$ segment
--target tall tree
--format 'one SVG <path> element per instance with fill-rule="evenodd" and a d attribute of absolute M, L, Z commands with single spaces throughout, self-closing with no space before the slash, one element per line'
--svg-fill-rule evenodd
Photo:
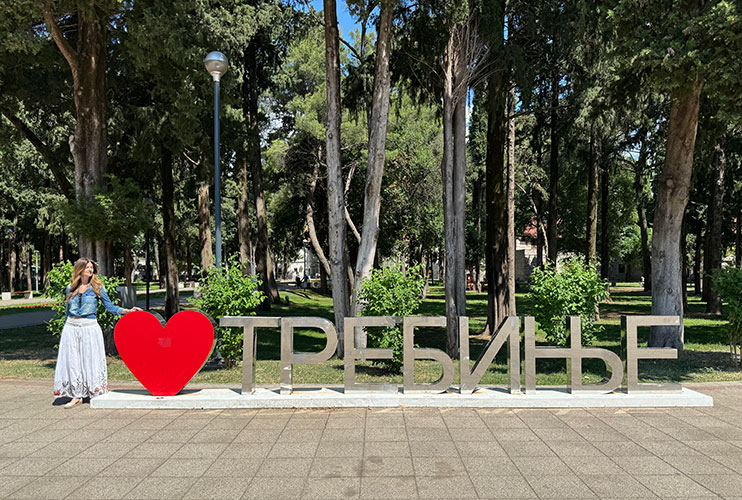
<path fill-rule="evenodd" d="M 328 122 L 326 130 L 326 150 L 328 175 L 327 186 L 328 195 L 330 263 L 335 324 L 339 334 L 338 355 L 344 355 L 344 319 L 348 314 L 350 309 L 348 291 L 348 283 L 345 275 L 347 268 L 346 230 L 343 176 L 341 163 L 340 130 L 342 114 L 340 99 L 340 60 L 339 39 L 336 0 L 324 0 L 326 75 L 326 84 L 328 115 Z"/>
<path fill-rule="evenodd" d="M 116 9 L 116 2 L 97 2 L 93 0 L 80 0 L 73 5 L 71 10 L 62 14 L 54 10 L 51 1 L 44 6 L 43 14 L 47 29 L 69 66 L 73 82 L 73 95 L 76 111 L 76 128 L 69 144 L 75 164 L 75 188 L 78 198 L 90 198 L 103 186 L 107 165 L 107 128 L 106 71 L 108 32 L 108 18 Z M 95 241 L 81 235 L 78 242 L 80 254 L 90 256 L 98 261 L 100 274 L 111 273 L 112 258 L 110 244 L 104 241 Z M 71 17 L 76 18 L 76 23 L 67 23 Z M 74 26 L 74 39 L 71 31 Z"/>
<path fill-rule="evenodd" d="M 369 126 L 369 141 L 365 191 L 362 234 L 356 262 L 351 311 L 351 315 L 356 315 L 363 307 L 358 301 L 358 294 L 363 280 L 368 276 L 373 265 L 380 228 L 379 219 L 381 200 L 381 190 L 386 154 L 386 138 L 389 110 L 391 37 L 394 11 L 394 0 L 381 0 L 377 34 L 374 83 Z M 359 343 L 360 338 L 355 341 Z"/>

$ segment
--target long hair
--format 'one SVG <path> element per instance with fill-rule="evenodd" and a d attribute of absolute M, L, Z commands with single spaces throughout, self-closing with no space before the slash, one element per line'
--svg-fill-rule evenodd
<path fill-rule="evenodd" d="M 78 294 L 79 288 L 82 283 L 82 274 L 89 263 L 92 263 L 94 268 L 94 273 L 92 276 L 89 284 L 98 297 L 101 295 L 102 283 L 97 273 L 97 264 L 89 258 L 81 257 L 74 264 L 73 274 L 68 294 L 66 300 L 67 303 L 75 296 Z"/>

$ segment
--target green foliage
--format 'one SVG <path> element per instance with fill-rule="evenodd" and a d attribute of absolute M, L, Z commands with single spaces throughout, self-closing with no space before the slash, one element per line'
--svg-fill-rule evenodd
<path fill-rule="evenodd" d="M 66 301 L 65 288 L 71 283 L 74 265 L 69 261 L 63 261 L 54 265 L 52 269 L 48 274 L 49 285 L 44 296 L 60 301 L 51 307 L 56 314 L 47 324 L 47 330 L 54 335 L 60 336 L 66 319 Z M 115 315 L 107 311 L 99 300 L 96 316 L 97 321 L 103 331 L 113 328 L 118 319 Z M 116 292 L 116 287 L 120 286 L 124 280 L 118 277 L 109 277 L 98 275 L 102 282 L 110 299 L 116 305 L 120 305 L 120 301 Z"/>
<path fill-rule="evenodd" d="M 264 295 L 260 288 L 262 282 L 255 276 L 244 273 L 239 264 L 239 258 L 236 254 L 228 259 L 228 267 L 222 268 L 211 267 L 205 270 L 205 276 L 201 281 L 199 298 L 192 300 L 196 307 L 216 320 L 224 316 L 248 316 L 255 315 L 255 308 L 263 302 Z M 217 328 L 219 342 L 218 347 L 219 351 L 229 366 L 242 358 L 243 332 L 241 328 Z"/>
<path fill-rule="evenodd" d="M 547 262 L 544 267 L 535 269 L 532 275 L 532 290 L 530 295 L 534 303 L 534 317 L 546 335 L 548 341 L 560 345 L 565 345 L 568 337 L 568 331 L 565 316 L 580 316 L 582 324 L 582 341 L 584 346 L 593 343 L 596 335 L 603 328 L 595 323 L 595 314 L 597 305 L 608 296 L 607 282 L 601 279 L 594 265 L 586 265 L 581 258 L 571 258 L 561 263 L 561 270 L 555 268 L 553 264 Z"/>
<path fill-rule="evenodd" d="M 92 239 L 100 239 L 113 242 L 131 242 L 135 236 L 151 223 L 154 217 L 152 204 L 142 203 L 143 196 L 141 191 L 131 179 L 120 180 L 112 175 L 108 175 L 109 186 L 99 191 L 91 198 L 83 197 L 70 204 L 65 203 L 63 210 L 65 218 L 74 234 L 79 234 Z"/>
<path fill-rule="evenodd" d="M 421 265 L 410 268 L 405 272 L 399 263 L 379 269 L 374 269 L 369 276 L 362 283 L 359 293 L 359 299 L 364 305 L 362 316 L 394 316 L 398 317 L 411 315 L 415 313 L 422 301 L 421 295 L 424 285 L 424 281 L 421 274 L 423 269 Z M 401 328 L 397 327 L 371 328 L 368 333 L 369 343 L 374 347 L 392 349 L 393 353 L 392 359 L 377 360 L 379 364 L 385 366 L 388 370 L 398 372 L 403 364 L 403 336 Z"/>
<path fill-rule="evenodd" d="M 716 270 L 713 275 L 713 280 L 714 286 L 718 291 L 723 301 L 728 318 L 728 326 L 727 328 L 728 340 L 733 353 L 737 351 L 738 346 L 742 343 L 742 268 L 727 267 L 721 270 Z M 736 360 L 742 362 L 742 360 Z"/>

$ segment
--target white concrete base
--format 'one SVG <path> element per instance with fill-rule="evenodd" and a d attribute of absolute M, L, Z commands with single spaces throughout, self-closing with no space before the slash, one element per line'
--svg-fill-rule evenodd
<path fill-rule="evenodd" d="M 258 388 L 254 394 L 242 396 L 240 389 L 219 389 L 185 390 L 176 396 L 154 397 L 144 390 L 123 390 L 113 391 L 91 400 L 91 408 L 124 409 L 207 409 L 230 408 L 338 408 L 361 407 L 427 407 L 550 408 L 643 407 L 703 407 L 714 406 L 712 397 L 686 388 L 674 393 L 652 393 L 628 394 L 621 392 L 606 394 L 587 393 L 573 394 L 557 389 L 540 389 L 534 394 L 511 395 L 503 388 L 485 388 L 477 390 L 474 394 L 464 395 L 454 392 L 438 394 L 384 394 L 354 393 L 345 395 L 342 388 L 323 387 L 294 389 L 293 395 L 280 395 L 278 389 Z"/>

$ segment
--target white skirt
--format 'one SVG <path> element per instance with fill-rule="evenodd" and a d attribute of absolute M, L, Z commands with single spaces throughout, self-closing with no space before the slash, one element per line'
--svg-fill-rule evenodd
<path fill-rule="evenodd" d="M 107 369 L 102 330 L 95 319 L 76 319 L 68 318 L 63 328 L 59 345 L 54 384 L 54 397 L 82 398 L 98 396 L 107 392 Z"/>

